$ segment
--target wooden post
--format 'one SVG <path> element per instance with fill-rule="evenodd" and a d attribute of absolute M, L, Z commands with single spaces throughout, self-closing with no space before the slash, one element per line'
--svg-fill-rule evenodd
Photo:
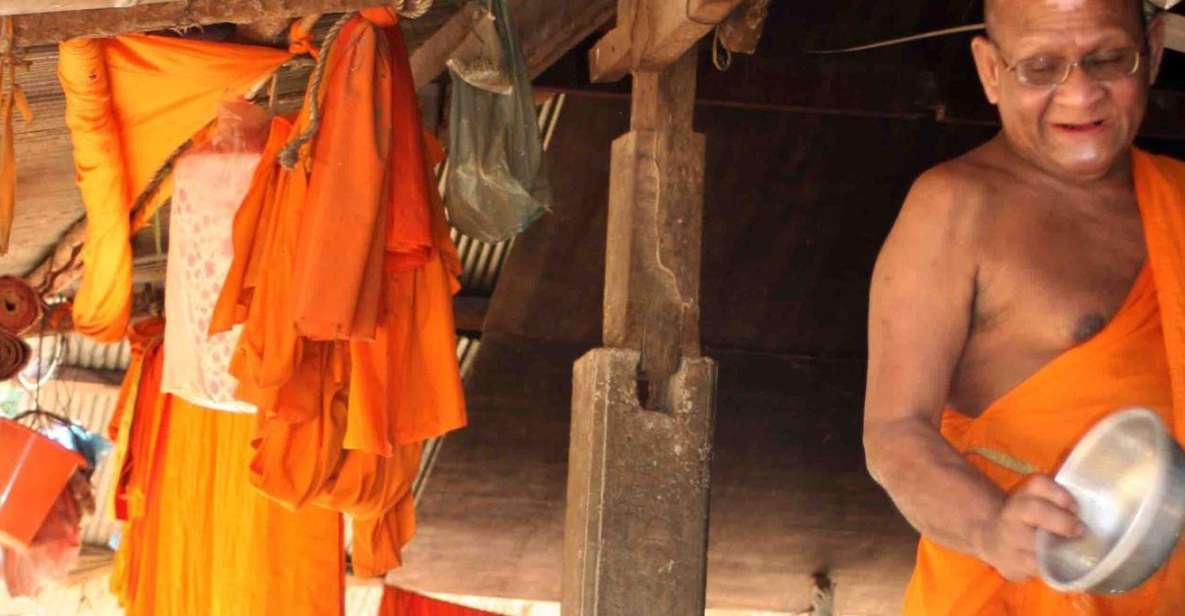
<path fill-rule="evenodd" d="M 699 291 L 705 140 L 692 130 L 697 64 L 694 48 L 661 72 L 635 72 L 631 131 L 614 142 L 612 152 L 605 295 L 604 344 L 578 361 L 575 368 L 563 579 L 563 614 L 573 616 L 680 616 L 704 613 L 705 597 L 710 462 L 713 438 L 716 365 L 699 354 Z"/>

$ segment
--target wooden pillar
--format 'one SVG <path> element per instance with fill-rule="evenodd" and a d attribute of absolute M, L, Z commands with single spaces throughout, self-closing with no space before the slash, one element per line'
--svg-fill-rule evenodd
<path fill-rule="evenodd" d="M 575 368 L 567 505 L 563 607 L 564 616 L 687 616 L 704 612 L 709 494 L 709 470 L 713 441 L 716 365 L 701 355 L 699 340 L 699 290 L 705 144 L 703 136 L 692 131 L 697 59 L 693 48 L 662 71 L 635 72 L 631 130 L 613 143 L 611 170 L 603 348 L 594 350 L 578 361 Z"/>

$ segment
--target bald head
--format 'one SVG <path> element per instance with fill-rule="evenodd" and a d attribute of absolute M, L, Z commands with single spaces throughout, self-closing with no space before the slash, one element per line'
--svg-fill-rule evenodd
<path fill-rule="evenodd" d="M 1025 4 L 1038 3 L 1043 3 L 1055 8 L 1068 11 L 1075 10 L 1089 4 L 1095 4 L 1104 10 L 1131 11 L 1131 15 L 1135 16 L 1141 28 L 1145 27 L 1144 0 L 984 0 L 984 19 L 988 35 L 995 40 L 999 37 L 1001 29 L 1007 27 L 1007 16 L 1017 14 L 1016 9 Z"/>

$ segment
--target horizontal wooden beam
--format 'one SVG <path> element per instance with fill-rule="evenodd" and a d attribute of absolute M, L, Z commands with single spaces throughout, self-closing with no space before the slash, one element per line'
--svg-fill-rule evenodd
<path fill-rule="evenodd" d="M 341 12 L 385 4 L 384 0 L 184 0 L 117 8 L 79 10 L 18 16 L 14 18 L 15 33 L 18 47 L 55 43 L 69 38 L 111 36 L 125 33 L 198 26 L 220 23 L 247 23 L 265 19 L 295 17 L 316 13 Z"/>
<path fill-rule="evenodd" d="M 996 109 L 987 103 L 973 74 L 963 83 L 940 83 L 937 72 L 831 58 L 790 60 L 735 55 L 731 68 L 724 72 L 715 70 L 706 54 L 701 54 L 697 98 L 698 105 L 751 110 L 851 117 L 911 120 L 937 120 L 943 123 L 961 125 L 1000 126 Z M 631 94 L 628 82 L 592 84 L 588 78 L 588 61 L 572 53 L 535 80 L 535 89 L 540 94 L 563 93 L 625 99 Z M 1147 114 L 1138 136 L 1148 139 L 1169 140 L 1185 139 L 1185 92 L 1156 88 L 1150 92 Z"/>
<path fill-rule="evenodd" d="M 739 6 L 742 0 L 620 0 L 618 11 L 618 26 L 608 33 L 590 52 L 591 79 L 595 82 L 617 81 L 632 71 L 657 71 L 669 65 L 679 58 Z"/>
<path fill-rule="evenodd" d="M 616 4 L 615 0 L 509 0 L 509 6 L 531 76 L 536 76 L 608 21 L 613 15 Z M 445 62 L 461 43 L 480 14 L 474 7 L 469 7 L 457 13 L 412 53 L 410 60 L 415 82 L 419 88 L 435 79 L 445 70 Z"/>
<path fill-rule="evenodd" d="M 173 1 L 174 0 L 6 0 L 0 3 L 0 15 L 5 16 L 82 10 L 114 8 L 127 8 L 140 5 L 157 4 Z"/>
<path fill-rule="evenodd" d="M 1165 13 L 1163 17 L 1165 21 L 1165 26 L 1164 43 L 1165 47 L 1180 52 L 1185 52 L 1185 16 L 1172 13 Z"/>

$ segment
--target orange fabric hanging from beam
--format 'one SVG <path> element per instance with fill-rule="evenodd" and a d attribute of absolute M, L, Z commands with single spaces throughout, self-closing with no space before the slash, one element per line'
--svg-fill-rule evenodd
<path fill-rule="evenodd" d="M 262 491 L 295 510 L 312 506 L 350 513 L 355 525 L 354 570 L 361 577 L 375 577 L 400 565 L 400 551 L 414 532 L 413 486 L 423 441 L 465 425 L 451 301 L 460 267 L 433 180 L 432 167 L 439 160 L 422 131 L 406 49 L 390 9 L 368 10 L 344 24 L 326 60 L 320 92 L 312 92 L 295 120 L 275 119 L 262 160 L 234 226 L 234 260 L 212 319 L 211 334 L 243 321 L 244 328 L 230 368 L 241 384 L 236 395 L 260 409 L 250 477 Z M 309 129 L 313 96 L 321 105 L 320 127 L 291 170 L 281 167 L 278 154 L 285 143 Z"/>
<path fill-rule="evenodd" d="M 86 268 L 74 304 L 74 323 L 79 332 L 103 342 L 122 338 L 130 315 L 132 262 L 130 234 L 151 219 L 157 205 L 172 192 L 165 185 L 135 221 L 129 218 L 133 202 L 169 156 L 211 121 L 221 100 L 248 92 L 293 55 L 286 50 L 157 36 L 130 35 L 107 39 L 75 39 L 59 44 L 59 76 L 66 98 L 66 121 L 71 132 L 77 179 L 87 215 L 87 234 L 81 257 Z"/>

